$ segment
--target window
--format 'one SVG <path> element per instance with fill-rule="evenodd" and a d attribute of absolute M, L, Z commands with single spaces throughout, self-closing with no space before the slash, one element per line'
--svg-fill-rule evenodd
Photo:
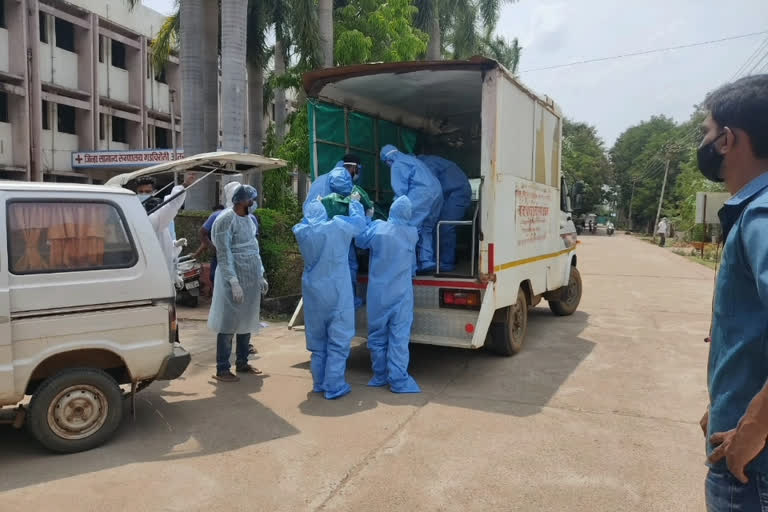
<path fill-rule="evenodd" d="M 106 138 L 106 133 L 107 129 L 106 124 L 106 119 L 105 114 L 101 113 L 99 115 L 99 139 L 101 140 L 105 140 Z"/>
<path fill-rule="evenodd" d="M 0 28 L 5 28 L 7 27 L 5 17 L 5 1 L 3 0 L 1 1 L 0 2 Z"/>
<path fill-rule="evenodd" d="M 161 148 L 165 149 L 170 147 L 169 142 L 169 130 L 159 127 L 155 127 L 155 143 L 154 148 Z"/>
<path fill-rule="evenodd" d="M 122 143 L 127 143 L 127 134 L 126 125 L 127 123 L 125 119 L 113 116 L 112 117 L 112 141 Z"/>
<path fill-rule="evenodd" d="M 62 133 L 76 134 L 76 112 L 74 107 L 67 105 L 57 104 L 57 130 Z"/>
<path fill-rule="evenodd" d="M 73 24 L 65 20 L 59 18 L 55 18 L 55 29 L 56 45 L 57 47 L 71 52 L 75 52 L 75 28 Z"/>
<path fill-rule="evenodd" d="M 42 100 L 42 130 L 50 130 L 50 122 L 49 118 L 50 112 L 50 105 L 48 101 Z"/>
<path fill-rule="evenodd" d="M 98 60 L 101 64 L 105 62 L 105 55 L 104 36 L 100 35 L 98 37 Z"/>
<path fill-rule="evenodd" d="M 40 41 L 47 44 L 49 41 L 49 37 L 47 27 L 47 16 L 44 12 L 39 12 L 39 31 Z"/>
<path fill-rule="evenodd" d="M 7 213 L 9 229 L 8 246 L 11 273 L 26 274 L 77 271 L 113 268 L 129 268 L 137 262 L 137 254 L 126 228 L 125 222 L 117 208 L 111 204 L 102 202 L 43 202 L 36 200 L 32 202 L 10 202 Z"/>
<path fill-rule="evenodd" d="M 9 122 L 8 103 L 8 93 L 0 91 L 0 122 L 7 123 Z"/>
<path fill-rule="evenodd" d="M 126 49 L 125 45 L 115 40 L 111 40 L 111 61 L 113 66 L 123 69 L 127 69 L 126 62 Z"/>
<path fill-rule="evenodd" d="M 164 66 L 155 76 L 155 80 L 161 83 L 166 84 L 167 84 L 167 81 L 166 70 Z"/>

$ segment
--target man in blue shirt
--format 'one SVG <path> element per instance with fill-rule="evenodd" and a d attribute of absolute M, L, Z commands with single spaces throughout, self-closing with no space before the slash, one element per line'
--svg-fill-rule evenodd
<path fill-rule="evenodd" d="M 715 291 L 708 370 L 709 408 L 700 423 L 706 434 L 709 471 L 706 481 L 706 499 L 708 512 L 762 510 L 760 503 L 768 503 L 768 452 L 765 447 L 768 436 L 768 74 L 745 77 L 720 88 L 708 96 L 705 105 L 710 113 L 703 125 L 706 133 L 697 154 L 699 169 L 709 180 L 723 182 L 732 195 L 719 213 L 724 235 L 723 255 Z"/>

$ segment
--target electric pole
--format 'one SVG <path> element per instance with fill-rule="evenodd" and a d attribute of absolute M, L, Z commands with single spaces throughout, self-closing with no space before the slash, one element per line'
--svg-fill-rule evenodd
<path fill-rule="evenodd" d="M 652 239 L 655 243 L 656 237 L 656 233 L 663 201 L 668 174 L 672 150 L 669 146 L 665 152 L 666 161 L 665 162 L 665 169 L 661 192 L 655 222 L 652 230 L 653 232 Z"/>

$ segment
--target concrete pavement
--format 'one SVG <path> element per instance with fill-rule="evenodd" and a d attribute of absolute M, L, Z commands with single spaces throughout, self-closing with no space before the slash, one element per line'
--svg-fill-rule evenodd
<path fill-rule="evenodd" d="M 216 385 L 210 377 L 214 371 L 214 342 L 202 321 L 186 320 L 181 340 L 194 354 L 193 365 L 181 380 L 152 387 L 139 396 L 137 423 L 126 421 L 113 442 L 88 453 L 52 457 L 22 432 L 0 427 L 0 502 L 2 510 L 113 511 L 239 510 L 444 511 L 462 510 L 569 511 L 698 511 L 703 509 L 703 438 L 697 424 L 706 404 L 705 371 L 707 347 L 702 341 L 708 330 L 713 271 L 646 243 L 623 236 L 585 236 L 578 252 L 585 290 L 580 311 L 570 318 L 555 318 L 543 304 L 531 313 L 527 341 L 522 353 L 512 358 L 499 358 L 482 352 L 414 345 L 411 370 L 425 392 L 419 395 L 394 395 L 385 390 L 366 388 L 370 366 L 364 346 L 353 347 L 348 374 L 354 392 L 341 400 L 329 402 L 313 394 L 302 333 L 288 331 L 284 325 L 272 325 L 253 340 L 260 354 L 254 363 L 266 372 L 263 377 L 244 378 L 239 384 Z"/>

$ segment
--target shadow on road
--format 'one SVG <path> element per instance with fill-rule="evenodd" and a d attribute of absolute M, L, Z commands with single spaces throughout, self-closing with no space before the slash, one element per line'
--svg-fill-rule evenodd
<path fill-rule="evenodd" d="M 527 336 L 522 351 L 513 357 L 500 357 L 481 350 L 470 350 L 424 345 L 411 345 L 410 372 L 422 388 L 422 394 L 399 395 L 391 393 L 385 388 L 366 388 L 366 384 L 371 375 L 369 354 L 365 344 L 353 347 L 348 362 L 347 378 L 353 387 L 353 393 L 336 401 L 325 401 L 321 395 L 310 393 L 300 407 L 302 413 L 314 416 L 347 416 L 374 408 L 380 403 L 391 405 L 422 406 L 431 402 L 472 409 L 521 416 L 536 414 L 549 402 L 562 385 L 593 349 L 595 343 L 580 336 L 587 324 L 589 314 L 580 311 L 569 317 L 555 317 L 545 306 L 530 311 Z M 294 368 L 308 368 L 308 363 L 299 363 Z"/>
<path fill-rule="evenodd" d="M 135 424 L 131 421 L 127 401 L 123 424 L 115 437 L 102 447 L 87 452 L 69 455 L 54 456 L 31 438 L 25 430 L 18 431 L 8 426 L 0 426 L 0 453 L 5 460 L 23 460 L 25 471 L 13 471 L 8 467 L 3 468 L 0 480 L 0 492 L 134 463 L 166 461 L 227 452 L 243 447 L 297 434 L 299 431 L 251 396 L 261 390 L 265 376 L 245 376 L 238 385 L 214 384 L 213 393 L 182 393 L 167 389 L 168 383 L 157 383 L 137 395 L 137 412 Z M 191 373 L 210 372 L 209 368 L 201 368 Z M 204 395 L 196 399 L 188 397 Z"/>

